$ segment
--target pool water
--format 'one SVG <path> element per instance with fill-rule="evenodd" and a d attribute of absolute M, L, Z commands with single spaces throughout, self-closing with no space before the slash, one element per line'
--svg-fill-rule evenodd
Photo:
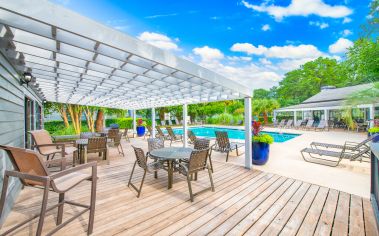
<path fill-rule="evenodd" d="M 215 138 L 215 131 L 225 131 L 228 133 L 228 137 L 231 139 L 245 139 L 245 134 L 244 130 L 238 129 L 229 128 L 209 127 L 190 127 L 189 129 L 193 131 L 196 136 L 199 136 L 211 138 Z M 277 132 L 272 132 L 262 131 L 261 133 L 267 134 L 271 135 L 274 139 L 274 142 L 281 143 L 287 141 L 296 137 L 300 135 L 300 134 L 281 133 Z M 179 134 L 183 134 L 183 129 L 179 128 L 175 128 L 177 129 L 174 129 L 174 133 Z"/>

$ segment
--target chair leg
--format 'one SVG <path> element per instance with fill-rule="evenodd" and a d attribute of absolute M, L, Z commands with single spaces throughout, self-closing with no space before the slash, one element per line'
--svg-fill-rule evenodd
<path fill-rule="evenodd" d="M 3 211 L 6 198 L 8 185 L 9 179 L 9 177 L 6 173 L 4 176 L 2 190 L 0 202 L 0 218 L 2 218 Z"/>
<path fill-rule="evenodd" d="M 121 146 L 121 142 L 119 145 L 120 147 L 122 156 L 125 157 L 122 145 Z"/>
<path fill-rule="evenodd" d="M 236 155 L 239 156 L 238 151 L 238 146 L 236 144 Z"/>
<path fill-rule="evenodd" d="M 197 181 L 198 179 L 198 172 L 195 172 L 195 176 L 194 180 Z"/>
<path fill-rule="evenodd" d="M 106 151 L 104 153 L 105 158 L 107 162 L 107 165 L 111 164 L 110 163 L 108 149 L 106 149 Z"/>
<path fill-rule="evenodd" d="M 211 151 L 209 155 L 209 160 L 210 166 L 212 173 L 214 173 L 213 166 L 211 158 Z"/>
<path fill-rule="evenodd" d="M 229 151 L 227 151 L 226 162 L 228 162 L 229 155 Z"/>
<path fill-rule="evenodd" d="M 194 200 L 192 190 L 191 182 L 190 175 L 187 175 L 187 180 L 188 186 L 190 197 L 191 202 L 195 201 Z"/>
<path fill-rule="evenodd" d="M 42 230 L 45 217 L 46 210 L 47 206 L 49 190 L 49 183 L 46 183 L 45 187 L 44 188 L 43 198 L 41 208 L 39 220 L 37 228 L 36 235 L 39 236 L 42 234 Z"/>
<path fill-rule="evenodd" d="M 131 174 L 129 179 L 128 186 L 129 187 L 131 183 L 132 178 L 137 162 L 136 160 L 133 166 Z"/>
<path fill-rule="evenodd" d="M 62 204 L 58 206 L 58 211 L 56 225 L 60 225 L 62 223 L 63 215 L 64 203 L 65 193 L 60 193 L 59 196 L 59 202 L 57 203 Z"/>
<path fill-rule="evenodd" d="M 207 166 L 208 171 L 211 184 L 211 189 L 213 193 L 215 190 L 213 180 L 211 171 L 209 166 Z"/>
<path fill-rule="evenodd" d="M 143 178 L 142 179 L 138 193 L 137 198 L 139 198 L 141 193 L 142 189 L 146 174 L 146 172 L 148 171 L 144 170 Z"/>
<path fill-rule="evenodd" d="M 92 171 L 93 178 L 92 179 L 91 190 L 90 209 L 89 218 L 87 234 L 89 235 L 92 234 L 93 230 L 94 222 L 95 208 L 96 200 L 96 196 L 97 178 L 97 168 L 93 168 Z"/>

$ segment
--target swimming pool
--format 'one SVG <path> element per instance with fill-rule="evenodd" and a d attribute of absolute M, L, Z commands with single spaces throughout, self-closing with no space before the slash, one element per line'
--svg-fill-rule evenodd
<path fill-rule="evenodd" d="M 211 127 L 190 127 L 189 129 L 193 131 L 196 136 L 199 136 L 211 138 L 215 138 L 215 131 L 225 131 L 228 133 L 228 137 L 231 139 L 245 139 L 245 134 L 244 130 L 238 129 L 229 128 Z M 287 141 L 296 137 L 300 135 L 301 134 L 296 134 L 284 133 L 274 132 L 262 131 L 261 133 L 269 134 L 270 135 L 274 138 L 274 142 L 281 143 Z M 175 128 L 177 129 L 174 129 L 174 133 L 179 134 L 183 134 L 183 129 L 179 128 Z"/>

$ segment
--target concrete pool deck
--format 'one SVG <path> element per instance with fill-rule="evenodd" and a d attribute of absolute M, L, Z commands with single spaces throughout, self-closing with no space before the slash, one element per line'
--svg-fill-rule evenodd
<path fill-rule="evenodd" d="M 370 193 L 370 163 L 363 162 L 344 160 L 336 167 L 330 167 L 322 165 L 305 162 L 299 151 L 305 147 L 309 147 L 309 144 L 314 141 L 338 144 L 342 144 L 346 141 L 360 142 L 367 137 L 365 133 L 360 133 L 335 130 L 318 132 L 289 129 L 278 130 L 277 128 L 265 128 L 264 131 L 292 133 L 299 133 L 301 135 L 285 142 L 272 144 L 270 148 L 270 158 L 266 165 L 260 166 L 253 166 L 253 168 L 267 172 L 276 174 L 335 189 L 368 198 Z M 233 152 L 229 158 L 229 162 L 238 165 L 244 165 L 244 154 L 237 157 Z M 213 152 L 212 159 L 220 161 L 225 161 L 225 154 Z M 228 128 L 239 128 L 234 126 Z M 227 128 L 229 126 L 221 126 Z"/>

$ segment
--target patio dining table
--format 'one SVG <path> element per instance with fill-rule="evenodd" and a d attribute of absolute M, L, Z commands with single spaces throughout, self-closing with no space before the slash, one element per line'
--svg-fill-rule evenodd
<path fill-rule="evenodd" d="M 156 149 L 150 152 L 150 156 L 160 161 L 165 161 L 167 162 L 168 182 L 168 189 L 172 189 L 173 182 L 174 164 L 179 160 L 185 159 L 189 159 L 191 154 L 193 150 L 192 148 L 180 147 L 165 147 L 167 148 Z"/>

